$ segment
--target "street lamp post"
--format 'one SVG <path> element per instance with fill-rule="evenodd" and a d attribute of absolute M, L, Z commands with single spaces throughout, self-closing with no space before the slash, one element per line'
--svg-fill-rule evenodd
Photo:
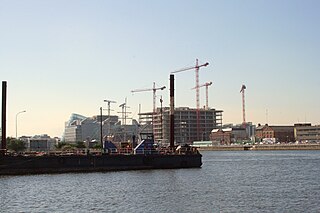
<path fill-rule="evenodd" d="M 18 112 L 16 115 L 16 139 L 18 139 L 17 136 L 17 130 L 18 124 L 17 123 L 18 119 L 17 119 L 19 114 L 26 112 L 26 110 L 25 110 Z"/>

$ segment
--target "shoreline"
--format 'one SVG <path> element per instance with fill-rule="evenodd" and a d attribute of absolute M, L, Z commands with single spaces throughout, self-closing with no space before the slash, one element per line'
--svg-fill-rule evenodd
<path fill-rule="evenodd" d="M 236 145 L 230 146 L 232 145 L 226 145 L 202 147 L 198 147 L 196 148 L 200 151 L 245 151 L 250 150 L 254 151 L 271 150 L 316 150 L 320 150 L 320 144 L 275 144 L 273 145 Z"/>

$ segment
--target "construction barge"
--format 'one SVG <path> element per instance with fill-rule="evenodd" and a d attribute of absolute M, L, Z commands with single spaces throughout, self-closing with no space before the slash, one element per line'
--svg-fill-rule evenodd
<path fill-rule="evenodd" d="M 18 175 L 33 174 L 56 173 L 87 172 L 103 172 L 108 171 L 131 170 L 162 169 L 195 168 L 200 168 L 202 165 L 202 156 L 196 148 L 188 146 L 176 146 L 174 143 L 174 76 L 170 74 L 170 146 L 163 150 L 157 150 L 153 148 L 153 142 L 147 141 L 141 141 L 132 153 L 111 153 L 108 147 L 96 153 L 92 153 L 88 152 L 84 154 L 75 153 L 61 154 L 54 154 L 46 153 L 42 155 L 26 155 L 28 154 L 12 155 L 7 153 L 6 140 L 6 101 L 7 81 L 2 81 L 2 136 L 0 154 L 0 175 Z"/>
<path fill-rule="evenodd" d="M 133 154 L 111 154 L 99 153 L 80 155 L 82 154 L 73 154 L 69 153 L 57 155 L 51 155 L 47 154 L 39 156 L 35 155 L 5 155 L 0 157 L 0 175 L 15 175 L 38 174 L 67 173 L 84 172 L 103 172 L 110 171 L 133 170 L 162 169 L 194 168 L 199 168 L 202 164 L 201 159 L 202 155 L 198 152 L 187 151 L 182 153 L 175 152 L 171 153 Z"/>

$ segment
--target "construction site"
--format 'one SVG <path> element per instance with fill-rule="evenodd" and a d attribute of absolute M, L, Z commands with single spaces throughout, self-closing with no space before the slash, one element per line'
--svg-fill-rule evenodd
<path fill-rule="evenodd" d="M 124 141 L 131 142 L 142 133 L 153 133 L 155 141 L 164 145 L 169 144 L 170 140 L 170 131 L 174 131 L 174 140 L 176 144 L 192 144 L 194 141 L 209 140 L 212 129 L 222 128 L 222 115 L 223 111 L 209 107 L 209 88 L 212 84 L 212 80 L 202 84 L 199 83 L 199 70 L 208 66 L 208 62 L 201 64 L 198 63 L 198 58 L 194 66 L 175 70 L 170 73 L 170 88 L 174 88 L 174 75 L 181 75 L 179 73 L 191 71 L 195 72 L 195 86 L 189 89 L 195 90 L 196 100 L 196 108 L 192 108 L 188 106 L 180 106 L 176 107 L 174 104 L 174 89 L 170 89 L 170 106 L 163 106 L 162 96 L 158 99 L 156 93 L 166 89 L 166 86 L 157 87 L 154 81 L 152 88 L 136 89 L 132 90 L 131 93 L 153 92 L 153 112 L 139 112 L 138 119 L 133 119 L 129 116 L 131 112 L 128 111 L 127 100 L 125 99 L 124 103 L 120 104 L 121 111 L 119 112 L 120 116 L 115 115 L 111 115 L 112 107 L 117 102 L 112 100 L 104 100 L 107 108 L 105 109 L 100 108 L 100 115 L 89 117 L 73 114 L 65 125 L 65 130 L 64 139 L 66 142 L 87 141 L 101 141 L 105 136 L 116 142 Z M 200 89 L 205 87 L 205 106 L 200 108 Z M 174 126 L 170 126 L 170 119 L 174 119 Z M 107 115 L 103 114 L 103 110 L 107 110 Z M 159 100 L 160 106 L 157 106 L 157 100 Z"/>

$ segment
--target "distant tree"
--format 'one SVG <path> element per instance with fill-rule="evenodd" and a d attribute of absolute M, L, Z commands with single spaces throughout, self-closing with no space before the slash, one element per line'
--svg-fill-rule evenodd
<path fill-rule="evenodd" d="M 57 142 L 59 143 L 55 145 L 55 148 L 59 150 L 60 150 L 65 146 L 68 144 L 64 142 Z"/>
<path fill-rule="evenodd" d="M 77 150 L 76 149 L 74 145 L 66 144 L 66 145 L 62 147 L 63 152 L 64 151 L 68 151 L 66 150 L 71 151 Z"/>
<path fill-rule="evenodd" d="M 102 149 L 102 148 L 101 144 L 96 144 L 92 147 L 95 149 Z"/>
<path fill-rule="evenodd" d="M 14 151 L 15 152 L 20 152 L 25 150 L 26 148 L 24 142 L 21 140 L 13 138 L 7 138 L 7 149 L 10 150 Z"/>
<path fill-rule="evenodd" d="M 85 143 L 80 141 L 76 142 L 75 148 L 76 147 L 77 148 L 81 148 L 79 149 L 83 148 L 86 148 Z"/>

